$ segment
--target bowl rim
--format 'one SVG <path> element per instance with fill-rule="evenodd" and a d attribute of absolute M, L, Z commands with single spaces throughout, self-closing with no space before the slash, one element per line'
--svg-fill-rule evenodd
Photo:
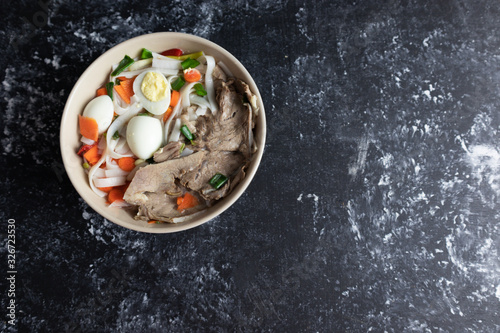
<path fill-rule="evenodd" d="M 251 182 L 261 162 L 265 146 L 267 127 L 264 106 L 260 92 L 251 75 L 241 62 L 228 51 L 217 44 L 205 38 L 182 32 L 155 32 L 134 37 L 113 46 L 94 60 L 78 78 L 67 98 L 61 118 L 59 136 L 61 155 L 65 171 L 73 186 L 83 200 L 96 212 L 109 221 L 128 229 L 146 233 L 170 233 L 183 231 L 196 227 L 213 219 L 223 213 L 237 201 L 245 191 Z M 222 54 L 246 76 L 246 83 L 250 85 L 252 91 L 258 98 L 259 107 L 258 124 L 260 133 L 259 137 L 258 150 L 253 154 L 251 163 L 247 169 L 245 177 L 233 190 L 229 195 L 208 209 L 203 211 L 191 221 L 157 224 L 151 225 L 144 222 L 144 225 L 137 225 L 117 218 L 112 209 L 104 209 L 93 201 L 86 199 L 86 192 L 89 187 L 88 181 L 83 187 L 77 173 L 69 171 L 72 158 L 64 147 L 64 139 L 68 129 L 64 126 L 72 113 L 76 111 L 70 109 L 75 96 L 85 83 L 95 67 L 98 67 L 101 62 L 118 49 L 127 48 L 128 45 L 135 45 L 139 41 L 143 42 L 157 39 L 174 37 L 191 42 L 205 44 Z"/>

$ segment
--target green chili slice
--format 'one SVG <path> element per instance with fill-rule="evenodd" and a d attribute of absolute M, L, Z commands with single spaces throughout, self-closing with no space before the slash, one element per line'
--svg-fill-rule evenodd
<path fill-rule="evenodd" d="M 111 76 L 115 76 L 119 74 L 134 63 L 134 60 L 127 55 L 125 55 L 118 65 L 118 66 L 111 74 Z"/>
<path fill-rule="evenodd" d="M 152 58 L 153 56 L 151 51 L 145 48 L 143 48 L 141 52 L 140 60 L 141 59 L 145 59 Z"/>
<path fill-rule="evenodd" d="M 183 125 L 182 127 L 181 125 L 180 131 L 191 143 L 192 144 L 193 144 L 194 136 L 191 132 L 187 126 L 188 125 Z"/>
<path fill-rule="evenodd" d="M 179 77 L 171 84 L 172 89 L 177 91 L 181 89 L 184 85 L 185 84 L 185 80 L 181 77 Z"/>
<path fill-rule="evenodd" d="M 170 58 L 180 60 L 182 61 L 187 59 L 189 58 L 196 59 L 202 56 L 203 54 L 203 52 L 201 51 L 193 53 L 187 54 L 186 54 L 179 56 L 167 56 Z"/>
<path fill-rule="evenodd" d="M 187 59 L 181 62 L 181 67 L 182 65 L 183 70 L 185 70 L 189 68 L 193 68 L 197 67 L 200 63 L 200 62 L 194 59 L 190 58 Z"/>
<path fill-rule="evenodd" d="M 207 94 L 207 93 L 202 84 L 200 83 L 198 83 L 194 85 L 194 88 L 197 94 L 197 95 L 202 96 L 208 95 Z"/>
<path fill-rule="evenodd" d="M 112 82 L 110 82 L 105 85 L 105 87 L 108 95 L 113 101 L 113 91 L 114 83 Z"/>
<path fill-rule="evenodd" d="M 188 125 L 183 125 L 180 129 L 181 133 L 189 140 L 193 140 L 194 138 L 193 134 L 191 132 L 187 126 Z"/>
<path fill-rule="evenodd" d="M 209 184 L 216 189 L 218 189 L 222 187 L 228 180 L 228 178 L 222 174 L 221 173 L 217 173 L 209 180 Z"/>

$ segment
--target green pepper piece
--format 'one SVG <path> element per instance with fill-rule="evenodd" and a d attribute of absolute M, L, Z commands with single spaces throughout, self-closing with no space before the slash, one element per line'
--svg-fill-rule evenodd
<path fill-rule="evenodd" d="M 197 94 L 197 95 L 202 96 L 208 95 L 207 94 L 207 93 L 202 84 L 200 83 L 198 83 L 194 85 L 194 88 Z"/>
<path fill-rule="evenodd" d="M 119 74 L 125 70 L 127 68 L 134 63 L 134 60 L 130 57 L 127 55 L 126 54 L 122 60 L 121 60 L 116 69 L 112 72 L 111 76 L 115 76 Z"/>
<path fill-rule="evenodd" d="M 145 48 L 143 48 L 141 52 L 140 60 L 141 59 L 146 59 L 151 58 L 153 57 L 152 53 L 153 52 Z"/>
<path fill-rule="evenodd" d="M 185 80 L 181 77 L 178 77 L 172 84 L 171 86 L 173 90 L 179 91 L 184 85 L 185 84 Z"/>
<path fill-rule="evenodd" d="M 216 173 L 209 181 L 209 184 L 215 188 L 215 189 L 219 189 L 220 188 L 227 182 L 228 178 L 224 175 L 220 173 Z"/>
<path fill-rule="evenodd" d="M 192 143 L 190 144 L 194 145 L 194 143 L 193 141 L 195 137 L 194 136 L 191 132 L 187 126 L 188 125 L 183 125 L 182 127 L 181 125 L 180 132 Z"/>
<path fill-rule="evenodd" d="M 114 83 L 112 82 L 110 82 L 105 85 L 105 87 L 108 95 L 113 101 L 113 91 Z"/>
<path fill-rule="evenodd" d="M 185 54 L 181 56 L 167 56 L 170 58 L 180 60 L 182 61 L 188 59 L 188 58 L 195 59 L 196 59 L 202 56 L 203 54 L 203 52 L 201 51 L 197 52 L 188 54 Z"/>
<path fill-rule="evenodd" d="M 194 59 L 190 58 L 187 59 L 181 62 L 181 67 L 182 65 L 183 70 L 185 70 L 189 68 L 193 68 L 197 67 L 200 63 L 200 62 Z"/>

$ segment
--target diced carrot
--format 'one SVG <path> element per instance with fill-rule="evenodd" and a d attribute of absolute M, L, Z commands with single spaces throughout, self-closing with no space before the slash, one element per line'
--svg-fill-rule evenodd
<path fill-rule="evenodd" d="M 96 91 L 96 95 L 99 96 L 103 95 L 107 95 L 107 91 L 106 87 L 103 87 L 101 88 Z"/>
<path fill-rule="evenodd" d="M 187 193 L 182 197 L 178 197 L 177 200 L 177 206 L 178 204 L 177 210 L 180 211 L 194 207 L 198 205 L 199 203 L 197 198 L 189 193 Z"/>
<path fill-rule="evenodd" d="M 97 122 L 94 118 L 86 117 L 79 115 L 79 123 L 80 131 L 81 135 L 91 140 L 96 141 L 98 140 L 98 126 Z"/>
<path fill-rule="evenodd" d="M 112 187 L 99 187 L 98 189 L 104 192 L 108 193 L 114 188 Z"/>
<path fill-rule="evenodd" d="M 149 223 L 147 224 L 155 224 L 159 222 L 155 220 L 151 220 L 147 222 Z"/>
<path fill-rule="evenodd" d="M 95 146 L 94 146 L 86 152 L 84 154 L 85 159 L 89 162 L 89 164 L 93 165 L 97 163 L 101 157 L 98 153 L 98 148 L 96 144 Z"/>
<path fill-rule="evenodd" d="M 136 77 L 130 78 L 121 77 L 118 79 L 123 78 L 123 80 L 121 80 L 119 85 L 115 85 L 114 88 L 115 90 L 124 101 L 128 104 L 130 104 L 130 99 L 134 94 L 133 88 L 133 84 Z"/>
<path fill-rule="evenodd" d="M 177 104 L 180 98 L 180 95 L 179 91 L 173 90 L 172 89 L 170 104 L 170 106 L 175 107 Z"/>
<path fill-rule="evenodd" d="M 165 113 L 164 112 L 163 119 L 164 124 L 168 119 L 172 113 L 173 110 L 171 106 L 170 105 Z"/>
<path fill-rule="evenodd" d="M 119 168 L 125 171 L 129 171 L 128 172 L 132 171 L 135 167 L 135 159 L 132 157 L 124 157 L 117 160 Z"/>
<path fill-rule="evenodd" d="M 190 82 L 190 83 L 194 82 L 198 82 L 201 78 L 201 74 L 197 69 L 193 68 L 189 68 L 184 71 L 184 78 L 186 82 Z"/>
<path fill-rule="evenodd" d="M 118 200 L 123 200 L 124 194 L 123 190 L 122 190 L 118 188 L 114 188 L 109 192 L 108 197 L 108 202 L 111 203 Z"/>

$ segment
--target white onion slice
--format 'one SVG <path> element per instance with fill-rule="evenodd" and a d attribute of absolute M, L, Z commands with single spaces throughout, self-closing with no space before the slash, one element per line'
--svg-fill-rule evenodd
<path fill-rule="evenodd" d="M 83 136 L 82 136 L 80 141 L 85 144 L 90 145 L 92 145 L 96 142 L 95 141 L 87 138 Z"/>
<path fill-rule="evenodd" d="M 120 138 L 119 138 L 115 148 L 115 151 L 119 151 L 119 150 L 123 149 L 123 147 L 126 143 L 126 139 L 123 135 L 122 137 L 122 133 L 120 133 Z M 120 129 L 120 132 L 123 132 L 123 128 L 124 128 L 123 126 L 121 131 Z"/>
<path fill-rule="evenodd" d="M 124 114 L 127 110 L 127 108 L 124 108 L 120 105 L 119 104 L 117 98 L 114 98 L 113 101 L 114 108 L 114 112 L 119 115 L 120 115 Z M 117 93 L 116 95 L 118 95 Z"/>
<path fill-rule="evenodd" d="M 209 101 L 206 99 L 196 94 L 192 94 L 188 97 L 190 97 L 190 102 L 199 106 L 200 106 L 211 109 L 213 113 L 213 111 L 212 107 Z"/>
<path fill-rule="evenodd" d="M 194 151 L 188 148 L 184 148 L 181 154 L 180 153 L 180 157 L 182 157 L 186 156 L 191 155 Z"/>
<path fill-rule="evenodd" d="M 207 71 L 207 66 L 201 63 L 199 63 L 201 64 L 195 67 L 200 73 L 204 75 Z M 201 57 L 197 59 L 203 58 Z"/>
<path fill-rule="evenodd" d="M 165 75 L 166 76 L 170 76 L 178 74 L 178 70 L 172 69 L 162 69 L 160 68 L 155 70 Z"/>
<path fill-rule="evenodd" d="M 181 61 L 165 57 L 164 58 L 160 58 L 155 56 L 153 56 L 152 67 L 154 68 L 163 69 L 174 70 L 178 71 L 182 69 L 181 65 Z"/>

